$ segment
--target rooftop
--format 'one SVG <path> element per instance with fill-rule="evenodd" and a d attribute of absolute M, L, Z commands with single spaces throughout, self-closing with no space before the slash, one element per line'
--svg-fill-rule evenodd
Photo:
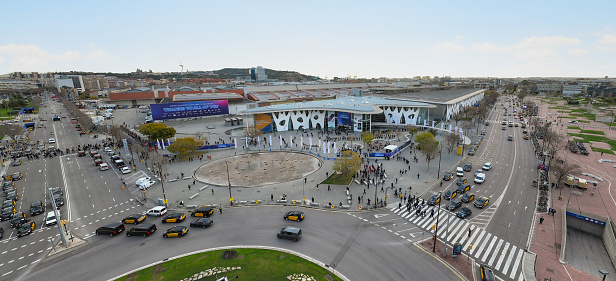
<path fill-rule="evenodd" d="M 389 95 L 388 96 L 392 98 L 403 100 L 408 100 L 426 102 L 433 103 L 448 104 L 457 102 L 460 100 L 465 98 L 465 96 L 474 95 L 485 90 L 476 88 L 464 89 L 458 89 L 436 90 L 431 90 L 423 88 L 421 91 L 411 92 Z"/>
<path fill-rule="evenodd" d="M 365 114 L 376 114 L 384 111 L 379 107 L 387 106 L 406 107 L 416 107 L 433 108 L 436 106 L 425 103 L 406 100 L 384 98 L 373 96 L 358 97 L 352 96 L 349 96 L 335 99 L 304 102 L 279 104 L 245 110 L 240 114 L 249 114 L 268 113 L 285 111 L 308 110 L 321 110 L 338 111 Z"/>

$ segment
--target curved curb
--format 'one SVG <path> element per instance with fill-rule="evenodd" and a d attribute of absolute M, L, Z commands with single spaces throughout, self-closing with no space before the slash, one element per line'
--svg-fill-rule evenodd
<path fill-rule="evenodd" d="M 239 249 L 250 248 L 261 249 L 274 250 L 289 253 L 307 260 L 316 264 L 326 269 L 338 277 L 345 281 L 351 281 L 349 279 L 336 270 L 317 260 L 306 255 L 293 251 L 286 249 L 275 247 L 266 246 L 246 245 L 241 245 L 237 246 L 227 246 L 212 248 L 201 250 L 191 252 L 180 255 L 174 257 L 163 259 L 163 260 L 146 265 L 117 276 L 107 280 L 110 281 L 116 280 L 125 276 L 156 265 L 169 261 L 188 256 L 196 254 L 201 253 L 219 250 L 234 249 Z"/>

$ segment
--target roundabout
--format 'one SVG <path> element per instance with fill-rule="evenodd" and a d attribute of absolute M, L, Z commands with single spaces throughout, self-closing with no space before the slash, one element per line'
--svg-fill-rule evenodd
<path fill-rule="evenodd" d="M 300 179 L 315 172 L 321 167 L 321 163 L 319 159 L 313 156 L 303 153 L 295 152 L 258 152 L 228 157 L 212 161 L 202 166 L 195 171 L 195 178 L 199 181 L 208 184 L 220 186 L 227 186 L 230 180 L 231 186 L 240 187 L 254 187 L 287 182 Z M 227 163 L 229 172 L 227 174 Z"/>

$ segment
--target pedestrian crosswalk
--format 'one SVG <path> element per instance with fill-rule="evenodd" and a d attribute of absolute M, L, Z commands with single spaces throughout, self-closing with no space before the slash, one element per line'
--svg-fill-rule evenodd
<path fill-rule="evenodd" d="M 490 265 L 502 277 L 506 280 L 522 281 L 523 277 L 520 265 L 524 250 L 486 231 L 478 225 L 470 223 L 469 221 L 457 218 L 455 213 L 451 213 L 442 208 L 439 215 L 437 206 L 428 206 L 426 209 L 426 215 L 422 217 L 413 210 L 407 211 L 406 207 L 392 209 L 392 212 L 420 228 L 434 233 L 433 227 L 436 223 L 438 217 L 438 225 L 437 236 L 442 239 L 447 239 L 449 245 L 460 243 L 463 247 L 463 252 L 473 257 L 477 263 Z M 429 215 L 434 211 L 433 216 Z"/>

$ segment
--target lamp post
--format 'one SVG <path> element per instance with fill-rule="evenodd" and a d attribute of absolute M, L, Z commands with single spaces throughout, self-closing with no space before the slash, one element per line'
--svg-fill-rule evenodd
<path fill-rule="evenodd" d="M 442 141 L 443 141 L 441 138 L 441 142 L 439 144 L 440 148 L 439 155 L 439 162 L 437 175 L 437 179 L 440 179 L 441 162 L 442 154 Z"/>
<path fill-rule="evenodd" d="M 439 191 L 439 202 L 437 212 L 437 219 L 435 227 L 433 243 L 433 253 L 435 252 L 436 240 L 437 236 L 438 226 L 440 214 L 440 209 L 441 197 L 442 191 Z"/>
<path fill-rule="evenodd" d="M 156 164 L 158 167 L 159 176 L 161 179 L 161 186 L 163 193 L 163 198 L 165 207 L 167 207 L 167 203 L 166 194 L 164 189 L 164 185 L 165 175 L 163 174 L 161 161 L 157 161 Z"/>
<path fill-rule="evenodd" d="M 230 175 L 229 173 L 228 160 L 225 160 L 226 167 L 228 180 L 228 186 L 229 190 L 230 202 L 231 206 L 233 206 L 233 200 L 231 190 Z"/>
<path fill-rule="evenodd" d="M 447 223 L 446 234 L 444 246 L 443 257 L 446 257 L 446 253 L 448 238 L 449 228 L 451 219 L 450 217 L 452 212 L 451 211 L 447 205 L 446 209 L 447 207 L 448 214 L 447 218 L 448 222 Z M 453 201 L 453 199 L 450 200 Z"/>

